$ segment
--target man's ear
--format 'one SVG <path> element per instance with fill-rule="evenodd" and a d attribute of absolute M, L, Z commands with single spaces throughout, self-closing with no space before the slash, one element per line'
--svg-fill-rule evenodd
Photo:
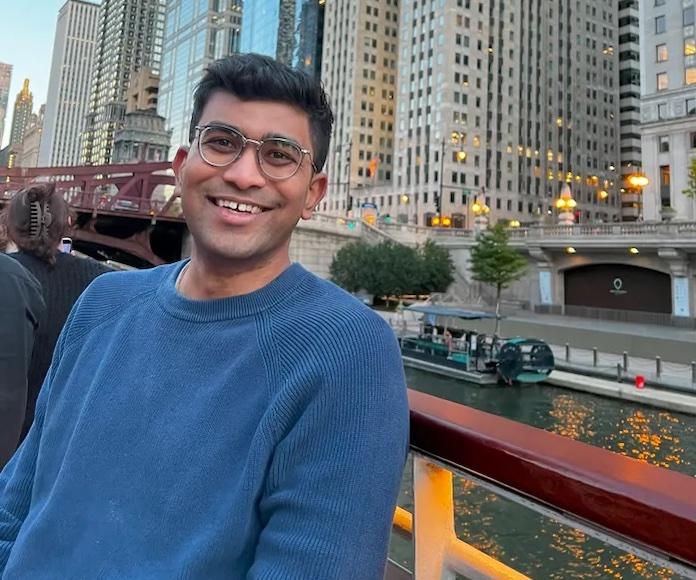
<path fill-rule="evenodd" d="M 172 168 L 174 172 L 175 176 L 175 193 L 180 194 L 180 186 L 181 178 L 186 162 L 188 156 L 189 148 L 182 145 L 177 151 L 174 158 L 172 162 Z"/>
<path fill-rule="evenodd" d="M 319 173 L 314 175 L 308 189 L 303 210 L 301 215 L 302 219 L 309 220 L 312 216 L 318 205 L 324 197 L 326 193 L 328 181 L 327 175 L 324 173 Z"/>

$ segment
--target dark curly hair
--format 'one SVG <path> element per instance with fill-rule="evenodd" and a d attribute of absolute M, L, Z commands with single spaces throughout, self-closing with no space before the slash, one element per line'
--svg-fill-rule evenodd
<path fill-rule="evenodd" d="M 62 196 L 55 192 L 55 183 L 35 183 L 17 192 L 11 200 L 5 211 L 4 220 L 9 239 L 16 244 L 19 249 L 51 264 L 55 263 L 60 239 L 69 232 L 71 212 L 69 206 Z"/>

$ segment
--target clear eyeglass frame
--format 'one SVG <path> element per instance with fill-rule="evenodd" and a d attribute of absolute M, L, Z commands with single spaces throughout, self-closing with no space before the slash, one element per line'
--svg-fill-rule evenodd
<path fill-rule="evenodd" d="M 263 140 L 256 140 L 247 137 L 236 128 L 220 124 L 195 125 L 195 136 L 200 157 L 208 164 L 214 167 L 226 167 L 236 162 L 242 155 L 248 144 L 255 145 L 257 166 L 266 177 L 275 181 L 290 179 L 299 171 L 305 156 L 309 157 L 313 172 L 318 173 L 310 152 L 291 140 L 279 137 L 274 137 Z M 216 162 L 211 160 L 209 155 L 205 154 L 204 140 L 206 133 L 214 130 L 229 134 L 230 137 L 239 139 L 241 144 L 236 154 L 223 162 Z M 292 171 L 284 173 L 281 169 L 289 166 L 269 166 L 280 170 L 277 172 L 269 171 L 262 157 L 261 153 L 263 146 L 277 144 L 285 148 L 290 148 L 295 150 L 300 158 L 296 161 Z"/>

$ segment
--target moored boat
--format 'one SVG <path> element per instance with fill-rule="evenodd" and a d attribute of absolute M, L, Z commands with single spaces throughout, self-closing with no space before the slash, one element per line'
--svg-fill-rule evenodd
<path fill-rule="evenodd" d="M 419 335 L 400 337 L 400 343 L 404 365 L 480 384 L 515 383 L 523 384 L 536 383 L 545 379 L 552 371 L 555 363 L 553 354 L 549 346 L 542 340 L 522 337 L 503 338 L 461 328 L 452 324 L 452 320 L 465 321 L 494 319 L 496 315 L 482 311 L 470 310 L 440 305 L 411 305 L 405 310 L 424 314 Z"/>

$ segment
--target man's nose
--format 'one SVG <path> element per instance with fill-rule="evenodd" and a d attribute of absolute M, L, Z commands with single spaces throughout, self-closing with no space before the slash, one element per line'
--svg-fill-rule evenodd
<path fill-rule="evenodd" d="M 242 190 L 263 187 L 266 183 L 266 178 L 262 172 L 258 164 L 256 147 L 250 144 L 244 148 L 237 160 L 231 164 L 225 167 L 222 176 L 224 180 L 234 185 L 237 189 Z"/>

